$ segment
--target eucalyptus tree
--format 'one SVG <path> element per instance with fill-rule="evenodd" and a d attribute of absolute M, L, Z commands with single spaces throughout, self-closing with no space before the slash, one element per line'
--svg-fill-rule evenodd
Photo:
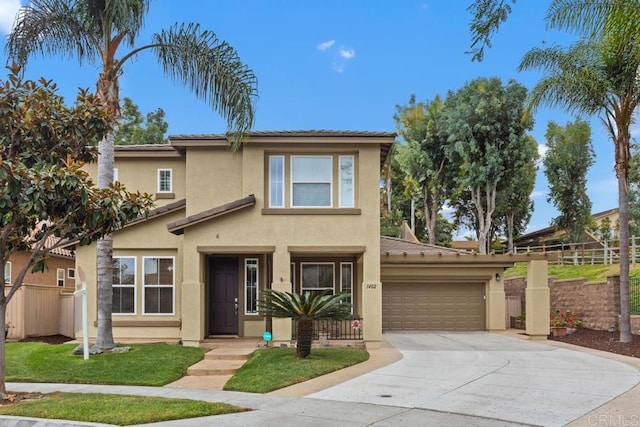
<path fill-rule="evenodd" d="M 445 118 L 444 131 L 447 137 L 446 152 L 447 156 L 452 163 L 452 168 L 457 168 L 455 179 L 455 191 L 452 196 L 454 202 L 467 194 L 472 205 L 480 254 L 488 253 L 489 239 L 500 181 L 512 178 L 507 175 L 512 163 L 518 160 L 524 147 L 530 142 L 526 131 L 533 127 L 533 120 L 525 112 L 525 103 L 527 96 L 527 88 L 512 79 L 504 86 L 500 78 L 477 78 L 466 84 L 456 92 L 448 94 L 442 113 Z"/>
<path fill-rule="evenodd" d="M 224 117 L 232 134 L 233 146 L 237 148 L 254 121 L 254 103 L 257 92 L 257 83 L 253 72 L 243 64 L 235 50 L 209 30 L 202 30 L 198 24 L 175 24 L 152 35 L 148 44 L 137 44 L 151 0 L 31 0 L 19 12 L 13 31 L 8 37 L 6 46 L 10 57 L 23 65 L 33 55 L 75 57 L 81 66 L 99 64 L 96 92 L 106 110 L 113 112 L 114 121 L 118 120 L 120 109 L 119 79 L 124 71 L 124 66 L 146 51 L 153 53 L 166 74 L 179 84 L 188 87 L 197 98 L 207 103 Z M 98 295 L 98 326 L 96 346 L 100 348 L 114 348 L 112 325 L 112 238 L 110 234 L 97 243 Z M 114 133 L 110 132 L 99 142 L 98 173 L 98 187 L 107 188 L 113 182 L 113 159 Z"/>
<path fill-rule="evenodd" d="M 613 0 L 598 2 L 587 2 L 579 0 L 554 0 L 549 8 L 547 22 L 550 28 L 570 31 L 580 36 L 580 41 L 567 48 L 554 46 L 532 49 L 522 58 L 520 70 L 538 69 L 544 72 L 544 76 L 531 92 L 530 104 L 533 109 L 541 105 L 560 106 L 573 113 L 587 115 L 599 115 L 614 146 L 615 158 L 615 171 L 618 182 L 619 226 L 620 247 L 627 248 L 629 244 L 629 208 L 628 181 L 630 162 L 630 129 L 640 98 L 640 80 L 638 76 L 640 63 L 640 0 Z M 620 341 L 629 342 L 632 338 L 630 326 L 629 301 L 629 252 L 623 249 L 620 253 L 620 298 L 621 302 Z"/>
<path fill-rule="evenodd" d="M 405 149 L 400 152 L 399 161 L 406 176 L 407 190 L 419 198 L 424 211 L 425 228 L 429 244 L 437 244 L 436 229 L 438 222 L 438 216 L 444 204 L 446 197 L 446 183 L 448 159 L 445 150 L 446 139 L 442 135 L 441 129 L 443 124 L 441 113 L 444 104 L 439 95 L 429 102 L 416 102 L 415 96 L 411 95 L 408 105 L 402 106 L 396 106 L 396 113 L 394 117 L 399 136 L 406 142 Z"/>
<path fill-rule="evenodd" d="M 592 204 L 587 194 L 587 174 L 589 167 L 593 165 L 595 154 L 592 147 L 591 138 L 591 129 L 589 123 L 579 119 L 574 122 L 569 122 L 564 128 L 552 121 L 548 122 L 546 137 L 548 150 L 543 161 L 545 172 L 549 185 L 549 192 L 548 201 L 553 203 L 560 212 L 560 216 L 553 220 L 555 226 L 566 231 L 569 236 L 569 242 L 574 243 L 583 241 L 584 232 L 590 220 Z"/>

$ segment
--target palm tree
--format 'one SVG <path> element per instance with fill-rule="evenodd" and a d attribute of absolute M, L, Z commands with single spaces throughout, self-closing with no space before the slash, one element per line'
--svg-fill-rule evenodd
<path fill-rule="evenodd" d="M 196 97 L 206 102 L 226 119 L 228 128 L 232 133 L 232 147 L 237 148 L 254 122 L 254 102 L 257 91 L 257 83 L 253 72 L 242 63 L 234 49 L 208 30 L 201 30 L 198 24 L 177 24 L 152 36 L 150 43 L 140 46 L 135 44 L 149 9 L 150 0 L 30 0 L 29 4 L 21 9 L 13 31 L 8 38 L 6 47 L 10 57 L 23 66 L 29 57 L 36 54 L 44 56 L 65 55 L 78 58 L 80 65 L 99 63 L 101 67 L 96 90 L 105 108 L 112 113 L 115 126 L 120 113 L 119 78 L 123 72 L 123 66 L 143 51 L 152 51 L 167 74 L 180 84 L 189 87 Z M 98 295 L 98 325 L 96 347 L 106 349 L 114 347 L 111 318 L 112 310 L 112 237 L 108 236 L 97 243 Z M 113 156 L 114 134 L 112 130 L 99 144 L 98 187 L 108 187 L 113 180 Z"/>
<path fill-rule="evenodd" d="M 615 155 L 615 170 L 618 182 L 619 219 L 620 225 L 620 248 L 629 247 L 629 218 L 628 177 L 630 161 L 630 128 L 635 110 L 640 102 L 640 80 L 638 76 L 640 65 L 640 0 L 616 0 L 592 2 L 581 0 L 554 0 L 549 9 L 547 19 L 549 27 L 572 31 L 582 36 L 581 40 L 567 49 L 557 47 L 535 48 L 526 53 L 520 64 L 520 70 L 541 69 L 546 74 L 531 92 L 531 104 L 533 108 L 543 104 L 550 106 L 561 106 L 573 113 L 599 114 L 614 145 Z M 629 342 L 632 338 L 630 324 L 629 299 L 629 253 L 626 248 L 620 251 L 620 296 L 621 302 L 620 341 Z"/>
<path fill-rule="evenodd" d="M 269 289 L 263 291 L 259 304 L 261 315 L 279 318 L 291 318 L 297 321 L 297 333 L 296 356 L 303 359 L 310 355 L 313 335 L 313 320 L 331 319 L 338 320 L 350 318 L 352 305 L 345 302 L 351 295 L 344 293 L 330 295 L 325 291 L 318 293 L 305 292 L 302 294 L 285 292 Z"/>

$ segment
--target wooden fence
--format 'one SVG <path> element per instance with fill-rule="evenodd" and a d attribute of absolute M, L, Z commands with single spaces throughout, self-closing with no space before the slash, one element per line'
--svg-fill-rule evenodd
<path fill-rule="evenodd" d="M 619 241 L 605 241 L 601 243 L 597 242 L 575 243 L 563 243 L 551 245 L 514 247 L 513 254 L 540 253 L 544 253 L 549 255 L 548 260 L 550 264 L 563 265 L 593 265 L 602 264 L 606 265 L 619 263 L 620 255 Z M 629 254 L 630 256 L 630 262 L 634 264 L 640 262 L 640 237 L 634 236 L 630 238 Z"/>

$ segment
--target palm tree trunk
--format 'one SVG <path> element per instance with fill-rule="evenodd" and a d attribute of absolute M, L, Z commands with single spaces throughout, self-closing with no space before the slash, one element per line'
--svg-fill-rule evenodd
<path fill-rule="evenodd" d="M 5 400 L 7 396 L 5 379 L 6 371 L 6 338 L 4 333 L 0 339 L 0 399 Z M 6 324 L 6 309 L 8 302 L 6 298 L 2 298 L 2 302 L 0 305 L 0 318 L 4 327 Z"/>
<path fill-rule="evenodd" d="M 112 259 L 112 253 L 113 239 L 112 235 L 107 235 L 97 242 L 96 257 L 97 255 L 97 334 L 95 344 L 97 348 L 104 349 L 111 349 L 115 347 L 112 325 L 112 302 L 113 298 L 112 277 L 113 264 Z M 114 146 L 114 135 L 112 131 L 102 139 L 99 144 L 98 169 L 98 187 L 103 188 L 107 187 L 113 180 Z"/>
<path fill-rule="evenodd" d="M 619 207 L 619 222 L 620 226 L 619 235 L 620 259 L 620 322 L 619 326 L 621 342 L 631 342 L 632 338 L 630 321 L 629 290 L 629 204 L 628 195 L 627 176 L 621 170 L 618 175 Z"/>
<path fill-rule="evenodd" d="M 297 336 L 296 355 L 299 358 L 305 358 L 309 356 L 311 352 L 311 348 L 313 331 L 313 321 L 310 319 L 305 319 L 303 320 L 299 320 L 297 324 L 298 332 Z"/>

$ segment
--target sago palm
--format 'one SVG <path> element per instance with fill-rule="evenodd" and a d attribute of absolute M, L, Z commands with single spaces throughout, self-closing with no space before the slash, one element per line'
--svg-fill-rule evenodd
<path fill-rule="evenodd" d="M 114 121 L 118 119 L 120 106 L 119 81 L 124 65 L 144 51 L 152 52 L 167 75 L 180 84 L 188 87 L 198 99 L 205 101 L 225 118 L 232 135 L 233 146 L 237 148 L 254 121 L 254 102 L 257 91 L 256 79 L 252 71 L 243 64 L 233 48 L 210 31 L 201 29 L 198 24 L 176 24 L 153 35 L 147 44 L 136 45 L 151 0 L 31 0 L 19 13 L 13 31 L 8 37 L 6 47 L 10 57 L 23 66 L 32 55 L 75 57 L 81 64 L 100 64 L 96 90 L 105 108 L 113 112 Z M 112 238 L 110 236 L 98 242 L 97 251 L 98 285 L 98 327 L 96 345 L 101 348 L 114 348 L 111 319 L 112 307 Z M 111 131 L 99 144 L 98 175 L 98 187 L 107 187 L 113 180 L 113 155 L 114 135 Z"/>
<path fill-rule="evenodd" d="M 580 0 L 553 0 L 547 18 L 550 27 L 572 31 L 582 36 L 581 40 L 569 48 L 549 47 L 532 49 L 522 58 L 520 70 L 540 69 L 546 74 L 531 92 L 531 106 L 535 108 L 539 105 L 562 106 L 570 112 L 599 115 L 614 145 L 615 157 L 615 170 L 618 181 L 619 219 L 620 227 L 619 234 L 620 248 L 629 248 L 628 178 L 630 159 L 630 127 L 633 122 L 634 113 L 640 101 L 640 81 L 638 74 L 640 63 L 640 0 L 618 0 L 591 2 Z M 628 343 L 631 339 L 629 304 L 629 253 L 626 249 L 620 251 L 620 291 L 621 307 L 620 340 Z"/>
<path fill-rule="evenodd" d="M 344 293 L 330 295 L 328 290 L 318 293 L 305 292 L 301 294 L 297 293 L 291 293 L 269 289 L 264 291 L 259 301 L 260 313 L 265 316 L 280 318 L 291 318 L 297 321 L 297 334 L 296 355 L 300 358 L 305 358 L 310 355 L 313 331 L 313 320 L 320 320 L 329 319 L 338 320 L 350 318 L 352 305 L 343 301 L 349 300 L 350 294 Z"/>

